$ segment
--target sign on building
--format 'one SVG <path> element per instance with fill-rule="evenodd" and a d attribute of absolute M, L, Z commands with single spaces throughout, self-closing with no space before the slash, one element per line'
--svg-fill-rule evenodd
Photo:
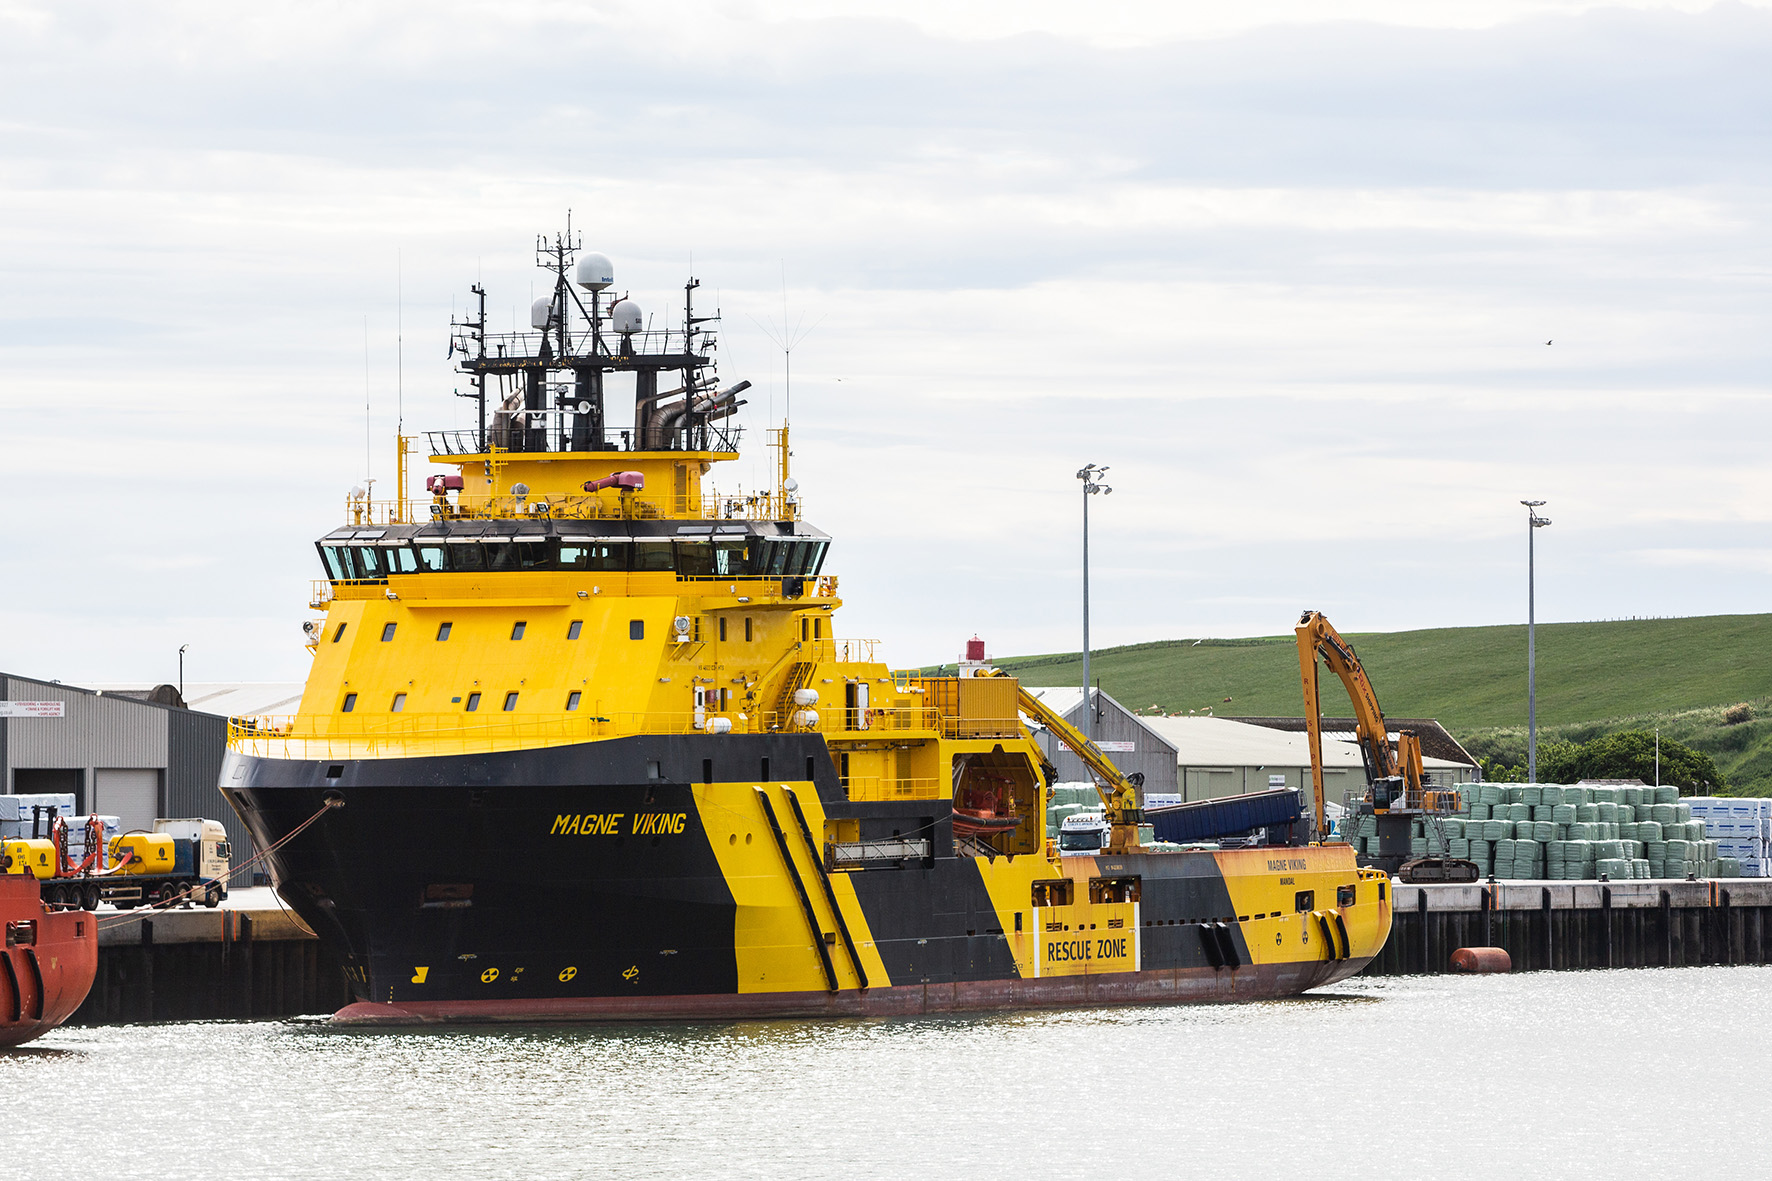
<path fill-rule="evenodd" d="M 65 716 L 65 702 L 57 701 L 0 701 L 0 718 L 11 717 L 27 717 L 60 718 Z"/>
<path fill-rule="evenodd" d="M 1105 753 L 1136 753 L 1136 743 L 1132 741 L 1108 740 L 1096 742 L 1098 749 Z"/>

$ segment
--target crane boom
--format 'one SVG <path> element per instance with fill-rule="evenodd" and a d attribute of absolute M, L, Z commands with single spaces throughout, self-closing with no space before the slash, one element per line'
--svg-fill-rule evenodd
<path fill-rule="evenodd" d="M 1095 744 L 1048 706 L 1018 683 L 1018 709 L 1048 729 L 1086 765 L 1103 804 L 1110 828 L 1110 850 L 1118 852 L 1138 845 L 1137 826 L 1143 818 L 1137 803 L 1137 789 L 1143 782 L 1142 773 L 1124 774 L 1116 767 Z M 1007 675 L 994 670 L 983 675 Z"/>
<path fill-rule="evenodd" d="M 1316 828 L 1319 841 L 1328 833 L 1324 792 L 1318 664 L 1319 659 L 1341 679 L 1354 709 L 1356 736 L 1369 784 L 1382 779 L 1401 777 L 1408 806 L 1421 807 L 1423 767 L 1418 738 L 1412 731 L 1401 731 L 1394 749 L 1375 692 L 1353 648 L 1319 611 L 1304 611 L 1296 632 L 1312 770 Z"/>

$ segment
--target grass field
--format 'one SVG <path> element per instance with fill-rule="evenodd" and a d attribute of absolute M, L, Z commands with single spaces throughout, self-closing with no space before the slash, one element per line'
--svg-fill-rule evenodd
<path fill-rule="evenodd" d="M 1735 789 L 1772 795 L 1772 614 L 1540 625 L 1537 630 L 1537 692 L 1540 735 L 1584 739 L 1619 729 L 1655 727 L 1712 755 Z M 1389 717 L 1435 717 L 1476 752 L 1500 754 L 1522 744 L 1526 718 L 1526 628 L 1517 625 L 1349 635 Z M 1287 635 L 1240 640 L 1164 641 L 1096 651 L 1090 670 L 1105 691 L 1131 708 L 1236 715 L 1298 716 L 1303 708 L 1294 637 Z M 1075 685 L 1081 681 L 1080 655 L 1072 653 L 999 660 L 1030 685 Z M 1763 719 L 1731 727 L 1722 722 L 1722 708 L 1746 700 Z M 1324 689 L 1324 713 L 1344 716 L 1350 711 L 1334 679 Z"/>

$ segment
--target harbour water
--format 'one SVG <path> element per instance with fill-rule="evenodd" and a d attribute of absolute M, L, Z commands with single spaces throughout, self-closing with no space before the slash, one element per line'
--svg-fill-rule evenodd
<path fill-rule="evenodd" d="M 1707 968 L 1356 979 L 1299 1000 L 1232 1006 L 1110 1009 L 961 1019 L 347 1032 L 311 1020 L 65 1028 L 0 1060 L 10 1142 L 89 1175 L 175 1175 L 237 1178 L 438 1177 L 1212 1177 L 1309 1178 L 1755 1176 L 1762 1168 L 1763 1072 L 1772 1055 L 1772 967 Z"/>

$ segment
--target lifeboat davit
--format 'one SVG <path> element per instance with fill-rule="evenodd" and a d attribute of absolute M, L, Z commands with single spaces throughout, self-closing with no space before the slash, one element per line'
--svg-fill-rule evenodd
<path fill-rule="evenodd" d="M 4 924 L 4 948 L 0 950 L 0 1049 L 23 1044 L 60 1025 L 80 1007 L 95 980 L 97 961 L 97 924 L 94 912 L 82 910 L 51 910 L 43 904 L 39 880 L 29 874 L 0 874 L 0 919 Z"/>

